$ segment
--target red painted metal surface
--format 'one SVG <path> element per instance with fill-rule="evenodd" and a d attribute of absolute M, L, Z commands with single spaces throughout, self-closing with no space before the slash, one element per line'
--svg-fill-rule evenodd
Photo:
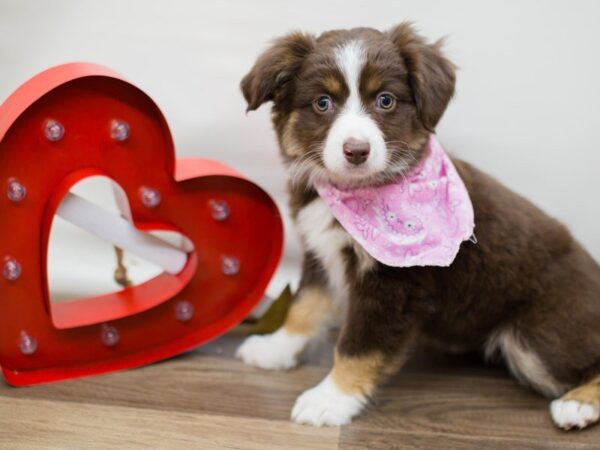
<path fill-rule="evenodd" d="M 6 380 L 12 385 L 29 385 L 135 367 L 184 352 L 223 333 L 240 322 L 260 300 L 280 258 L 283 234 L 281 218 L 274 203 L 265 192 L 232 169 L 218 162 L 196 158 L 176 161 L 169 128 L 159 109 L 147 95 L 106 68 L 89 64 L 68 64 L 43 72 L 19 88 L 0 108 L 0 265 L 8 257 L 18 260 L 22 270 L 20 278 L 10 281 L 0 275 L 0 363 Z M 87 177 L 100 174 L 109 177 L 121 186 L 128 197 L 135 226 L 141 230 L 174 230 L 188 237 L 196 247 L 183 271 L 177 275 L 163 274 L 143 284 L 97 298 L 50 305 L 47 278 L 47 247 L 53 218 L 59 203 L 72 185 Z M 160 191 L 162 201 L 155 209 L 144 206 L 138 194 L 143 185 Z M 10 201 L 4 192 L 10 179 L 16 179 L 27 188 L 27 196 L 20 202 Z M 56 142 L 49 141 L 43 133 L 46 120 L 57 120 L 65 127 L 64 137 Z M 120 143 L 110 136 L 110 125 L 113 120 L 123 120 L 130 125 L 130 137 Z M 227 201 L 231 212 L 227 219 L 218 222 L 211 217 L 210 200 Z M 106 347 L 100 339 L 107 319 L 121 337 L 116 345 Z M 176 319 L 175 306 L 182 299 L 194 306 L 193 318 L 184 322 Z M 233 256 L 240 260 L 240 272 L 229 277 L 222 272 L 222 256 Z M 24 334 L 36 340 L 37 348 L 33 354 L 23 354 L 19 345 Z"/>

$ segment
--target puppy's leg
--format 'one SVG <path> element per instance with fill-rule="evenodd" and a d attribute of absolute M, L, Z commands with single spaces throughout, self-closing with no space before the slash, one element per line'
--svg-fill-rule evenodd
<path fill-rule="evenodd" d="M 410 324 L 402 320 L 396 320 L 393 311 L 387 311 L 374 299 L 369 302 L 373 307 L 361 308 L 351 308 L 347 323 L 343 330 L 337 345 L 334 366 L 326 378 L 314 388 L 306 391 L 298 398 L 292 411 L 292 419 L 297 422 L 318 426 L 337 426 L 347 424 L 363 410 L 377 386 L 384 377 L 392 373 L 401 365 L 415 340 L 417 332 L 416 324 Z"/>
<path fill-rule="evenodd" d="M 551 402 L 550 411 L 553 420 L 557 426 L 564 429 L 583 428 L 599 420 L 600 416 L 600 374 L 583 385 L 567 391 L 570 386 L 557 380 L 553 375 L 549 365 L 542 360 L 529 341 L 524 340 L 515 329 L 508 328 L 493 334 L 488 343 L 486 354 L 499 349 L 503 355 L 511 372 L 523 383 L 530 386 L 547 397 L 556 397 L 564 393 L 561 397 Z M 549 334 L 545 334 L 547 340 Z"/>
<path fill-rule="evenodd" d="M 600 417 L 600 375 L 598 375 L 588 382 L 576 388 L 571 390 L 561 397 L 550 403 L 550 412 L 555 424 L 559 427 L 567 430 L 574 428 L 584 428 L 598 421 Z"/>
<path fill-rule="evenodd" d="M 236 355 L 246 363 L 265 369 L 284 370 L 295 367 L 298 362 L 298 357 L 312 338 L 317 335 L 321 326 L 331 315 L 333 311 L 332 301 L 329 294 L 323 287 L 309 286 L 301 288 L 286 317 L 283 327 L 274 333 L 267 335 L 259 335 L 248 337 L 239 348 Z"/>
<path fill-rule="evenodd" d="M 503 329 L 493 332 L 489 339 L 485 349 L 486 356 L 489 357 L 498 350 L 503 356 L 511 373 L 523 384 L 527 385 L 547 397 L 554 398 L 566 392 L 570 386 L 557 380 L 553 375 L 548 363 L 541 358 L 539 349 L 535 348 L 531 339 L 525 339 L 519 331 L 511 326 Z"/>

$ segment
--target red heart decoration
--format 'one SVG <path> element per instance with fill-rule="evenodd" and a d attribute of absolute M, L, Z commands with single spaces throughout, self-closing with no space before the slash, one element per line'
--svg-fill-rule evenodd
<path fill-rule="evenodd" d="M 165 118 L 150 97 L 106 68 L 89 64 L 68 64 L 45 71 L 21 86 L 0 108 L 0 182 L 7 192 L 0 199 L 0 259 L 4 276 L 0 276 L 0 361 L 6 381 L 14 385 L 29 385 L 135 367 L 181 353 L 219 335 L 239 323 L 261 299 L 281 256 L 283 232 L 281 219 L 273 200 L 262 190 L 229 167 L 217 162 L 198 158 L 175 160 L 172 140 Z M 132 221 L 139 230 L 174 230 L 186 236 L 195 246 L 180 274 L 165 273 L 143 284 L 97 298 L 50 304 L 46 268 L 47 247 L 52 221 L 63 198 L 76 182 L 93 175 L 106 175 L 121 186 L 130 203 Z M 214 205 L 227 205 L 228 217 L 214 217 Z M 125 125 L 125 138 L 114 134 L 114 124 Z"/>

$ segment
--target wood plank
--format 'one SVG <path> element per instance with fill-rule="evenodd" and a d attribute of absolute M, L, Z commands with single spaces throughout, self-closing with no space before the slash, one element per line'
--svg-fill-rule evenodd
<path fill-rule="evenodd" d="M 67 401 L 106 405 L 128 406 L 197 413 L 201 412 L 237 416 L 282 420 L 287 420 L 296 397 L 302 392 L 320 381 L 329 370 L 328 365 L 306 365 L 288 372 L 278 372 L 266 371 L 248 366 L 233 358 L 236 348 L 246 334 L 237 330 L 220 339 L 189 353 L 170 360 L 133 370 L 45 385 L 16 389 L 0 382 L 0 397 L 25 398 Z M 331 350 L 326 353 L 331 358 Z M 327 345 L 331 349 L 331 341 Z"/>
<path fill-rule="evenodd" d="M 39 399 L 78 402 L 102 405 L 127 406 L 184 412 L 203 413 L 281 420 L 287 420 L 296 397 L 304 390 L 317 383 L 328 372 L 325 367 L 307 366 L 286 373 L 265 371 L 247 366 L 236 360 L 214 357 L 190 356 L 134 370 L 78 380 L 39 386 L 16 389 L 4 385 L 0 387 L 0 396 L 24 399 Z"/>
<path fill-rule="evenodd" d="M 577 449 L 600 448 L 600 426 L 579 432 L 561 432 L 552 425 L 547 409 L 547 400 L 527 390 L 510 377 L 504 367 L 485 365 L 477 355 L 447 356 L 419 350 L 403 370 L 382 388 L 367 411 L 350 425 L 339 429 L 318 429 L 289 423 L 289 414 L 296 397 L 304 390 L 318 383 L 330 368 L 334 336 L 328 336 L 316 344 L 307 356 L 308 364 L 288 372 L 270 372 L 249 367 L 234 359 L 233 354 L 246 333 L 239 329 L 224 337 L 185 355 L 140 369 L 85 379 L 20 389 L 0 384 L 0 448 L 84 448 L 85 439 L 95 433 L 106 434 L 106 447 L 120 441 L 127 448 L 147 445 L 140 433 L 146 433 L 163 448 L 209 448 L 213 446 L 230 448 L 262 448 L 283 443 L 280 447 L 335 448 L 334 437 L 340 436 L 340 448 L 392 448 L 459 449 L 546 448 Z M 72 433 L 79 441 L 77 447 L 63 445 Z M 29 435 L 31 442 L 15 447 L 16 439 Z M 291 434 L 289 442 L 280 436 L 284 431 Z M 219 437 L 221 432 L 229 433 L 223 440 Z M 32 424 L 32 418 L 42 424 Z"/>
<path fill-rule="evenodd" d="M 197 448 L 206 449 L 255 449 L 259 450 L 282 449 L 337 449 L 340 428 L 311 429 L 309 433 L 306 427 L 289 422 L 170 411 L 55 401 L 9 398 L 0 402 L 0 448 L 15 450 L 22 449 L 34 450 L 43 449 L 107 449 L 116 447 L 130 449 L 162 448 L 171 450 Z"/>
<path fill-rule="evenodd" d="M 487 377 L 446 374 L 422 373 L 398 374 L 378 393 L 367 414 L 342 431 L 341 443 L 366 442 L 371 448 L 385 448 L 398 438 L 398 443 L 422 442 L 425 448 L 454 448 L 452 442 L 456 443 L 456 448 L 469 448 L 469 442 L 476 448 L 487 448 L 482 444 L 487 442 L 494 448 L 600 448 L 600 426 L 580 431 L 563 432 L 554 426 L 548 412 L 548 401 L 523 387 L 511 378 L 502 379 Z M 385 444 L 379 447 L 377 441 Z M 376 437 L 383 431 L 383 436 Z"/>
<path fill-rule="evenodd" d="M 352 427 L 343 427 L 340 439 L 339 449 L 344 450 L 393 450 L 477 450 L 535 450 L 542 449 L 565 450 L 596 450 L 600 447 L 599 443 L 559 442 L 548 439 L 538 440 L 534 439 L 503 437 L 505 438 L 494 438 L 487 436 L 479 436 L 476 429 L 467 434 L 449 434 L 398 432 L 391 430 L 366 430 Z"/>

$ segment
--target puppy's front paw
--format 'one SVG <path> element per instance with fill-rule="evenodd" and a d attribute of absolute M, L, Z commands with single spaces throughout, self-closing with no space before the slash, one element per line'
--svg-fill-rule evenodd
<path fill-rule="evenodd" d="M 315 426 L 340 426 L 350 423 L 352 419 L 360 413 L 366 404 L 366 400 L 363 396 L 355 395 L 350 395 L 340 391 L 329 375 L 320 384 L 313 388 L 306 391 L 298 397 L 291 413 L 291 417 L 295 422 L 307 424 Z"/>
<path fill-rule="evenodd" d="M 289 334 L 285 330 L 281 329 L 274 333 L 269 335 L 259 335 L 251 336 L 245 340 L 236 352 L 236 356 L 241 359 L 246 363 L 260 368 L 274 370 L 286 370 L 295 367 L 298 363 L 298 356 L 305 346 L 309 338 L 302 335 Z"/>
<path fill-rule="evenodd" d="M 558 399 L 551 402 L 550 406 L 550 410 L 553 420 L 558 427 L 567 430 L 576 427 L 581 429 L 597 421 L 600 416 L 600 411 L 598 407 L 592 404 L 581 402 L 577 400 L 566 400 Z"/>

